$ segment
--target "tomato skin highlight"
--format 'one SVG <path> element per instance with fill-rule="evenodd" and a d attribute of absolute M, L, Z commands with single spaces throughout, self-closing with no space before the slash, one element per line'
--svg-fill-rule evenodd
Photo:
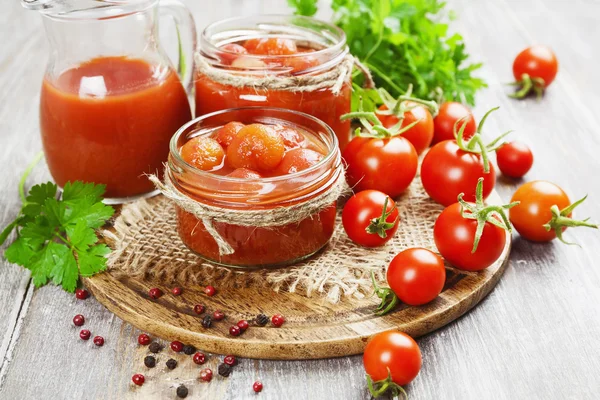
<path fill-rule="evenodd" d="M 465 140 L 469 139 L 475 134 L 477 127 L 475 119 L 469 108 L 458 102 L 445 102 L 440 107 L 438 114 L 434 119 L 434 134 L 432 142 L 433 145 L 445 140 L 455 140 L 454 131 L 455 122 L 466 116 L 466 118 L 457 125 L 458 130 L 464 122 L 466 125 L 463 134 Z"/>
<path fill-rule="evenodd" d="M 534 159 L 531 151 L 528 146 L 521 142 L 517 141 L 513 141 L 504 145 L 496 151 L 497 161 L 498 167 L 503 174 L 511 178 L 521 178 L 529 171 L 533 164 Z"/>
<path fill-rule="evenodd" d="M 554 53 L 549 47 L 540 45 L 535 45 L 525 49 L 518 54 L 515 59 L 513 65 L 513 73 L 514 77 L 517 81 L 521 80 L 524 74 L 528 74 L 532 78 L 540 78 L 544 80 L 544 87 L 548 87 L 554 80 L 558 71 L 558 62 Z"/>
<path fill-rule="evenodd" d="M 394 198 L 406 190 L 416 175 L 418 166 L 418 155 L 411 143 L 406 139 L 400 136 L 382 139 L 361 137 L 355 137 L 344 149 L 342 156 L 347 165 L 346 176 L 349 186 L 358 192 L 365 190 L 377 190 L 385 193 Z"/>
<path fill-rule="evenodd" d="M 345 230 L 350 239 L 356 243 L 365 247 L 377 247 L 383 245 L 393 238 L 397 230 L 399 221 L 399 215 L 394 202 L 389 196 L 382 192 L 374 190 L 365 190 L 354 195 L 348 200 L 343 209 L 342 214 L 342 222 Z M 386 198 L 388 199 L 386 211 L 391 212 L 385 221 L 394 224 L 391 229 L 386 230 L 387 238 L 382 238 L 376 234 L 368 233 L 366 229 L 374 218 L 381 217 Z"/>
<path fill-rule="evenodd" d="M 487 198 L 495 186 L 496 178 L 494 167 L 490 162 L 488 173 L 484 173 L 484 168 L 481 155 L 462 151 L 454 140 L 447 140 L 434 145 L 424 158 L 421 167 L 421 179 L 424 188 L 431 198 L 444 206 L 448 206 L 456 202 L 459 194 L 464 193 L 464 200 L 468 202 L 475 202 L 475 197 L 477 182 L 480 177 L 484 177 L 483 198 Z"/>
<path fill-rule="evenodd" d="M 471 252 L 473 247 L 477 226 L 477 220 L 463 218 L 461 214 L 461 206 L 458 202 L 447 207 L 438 217 L 434 226 L 434 240 L 441 255 L 456 268 L 468 271 L 477 271 L 485 269 L 494 263 L 501 255 L 506 243 L 506 231 L 486 221 L 479 244 L 475 253 Z"/>
<path fill-rule="evenodd" d="M 519 187 L 512 197 L 511 202 L 520 201 L 520 204 L 509 210 L 509 218 L 514 227 L 521 236 L 526 239 L 537 242 L 547 242 L 556 238 L 556 233 L 552 230 L 548 231 L 542 226 L 552 220 L 552 214 L 550 208 L 555 204 L 561 210 L 569 206 L 571 202 L 567 194 L 559 186 L 547 181 L 534 181 L 526 183 Z"/>
<path fill-rule="evenodd" d="M 421 248 L 411 248 L 401 252 L 393 258 L 389 266 L 387 272 L 387 281 L 390 287 L 399 299 L 404 303 L 414 306 L 422 305 L 433 301 L 441 292 L 445 284 L 446 274 L 444 263 L 441 257 L 427 249 Z"/>
<path fill-rule="evenodd" d="M 392 381 L 401 386 L 409 383 L 415 379 L 421 369 L 422 359 L 420 350 L 416 342 L 409 336 L 404 333 L 396 331 L 388 331 L 377 334 L 373 337 L 366 346 L 363 358 L 363 362 L 366 372 L 374 382 L 384 380 L 391 374 Z"/>
<path fill-rule="evenodd" d="M 422 105 L 417 104 L 413 102 L 408 102 L 408 105 L 413 108 L 405 112 L 402 127 L 403 128 L 417 121 L 420 121 L 400 135 L 407 139 L 414 147 L 417 153 L 420 154 L 428 148 L 432 142 L 434 134 L 434 121 L 432 116 L 428 109 Z M 378 118 L 386 128 L 390 128 L 400 121 L 395 115 L 383 115 L 377 114 Z M 378 108 L 381 110 L 388 110 L 387 106 L 383 105 Z"/>

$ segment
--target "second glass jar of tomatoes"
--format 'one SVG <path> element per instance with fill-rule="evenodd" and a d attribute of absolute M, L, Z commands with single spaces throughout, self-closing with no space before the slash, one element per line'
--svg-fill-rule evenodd
<path fill-rule="evenodd" d="M 246 106 L 262 106 L 277 107 L 304 112 L 323 121 L 333 129 L 338 138 L 339 146 L 343 149 L 350 139 L 350 121 L 340 121 L 340 116 L 350 111 L 351 101 L 351 82 L 352 60 L 348 54 L 345 33 L 335 26 L 312 18 L 293 16 L 276 16 L 271 15 L 228 19 L 208 26 L 202 34 L 199 51 L 196 55 L 196 116 L 224 109 Z"/>
<path fill-rule="evenodd" d="M 287 265 L 311 256 L 325 246 L 333 234 L 336 217 L 336 199 L 346 185 L 336 136 L 326 124 L 306 114 L 277 108 L 248 107 L 217 112 L 200 117 L 183 126 L 171 141 L 168 172 L 165 178 L 167 190 L 163 192 L 175 200 L 179 236 L 187 247 L 207 260 L 228 266 L 247 267 L 259 267 Z"/>

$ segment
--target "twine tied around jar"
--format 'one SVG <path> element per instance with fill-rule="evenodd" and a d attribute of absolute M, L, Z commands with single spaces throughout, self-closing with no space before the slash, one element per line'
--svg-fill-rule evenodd
<path fill-rule="evenodd" d="M 212 66 L 201 53 L 196 53 L 195 58 L 195 62 L 199 72 L 207 77 L 211 80 L 220 84 L 238 88 L 245 87 L 250 87 L 256 90 L 274 90 L 298 92 L 313 91 L 321 89 L 330 89 L 335 96 L 339 95 L 344 84 L 352 74 L 353 67 L 355 66 L 364 74 L 365 80 L 364 88 L 373 88 L 375 85 L 369 70 L 356 58 L 348 53 L 339 64 L 325 72 L 314 74 L 308 74 L 293 76 L 283 76 L 274 74 L 256 75 L 258 74 L 248 75 L 237 74 L 230 71 Z"/>
<path fill-rule="evenodd" d="M 185 211 L 191 213 L 203 223 L 207 231 L 214 239 L 218 246 L 220 255 L 229 255 L 234 253 L 232 246 L 222 237 L 214 226 L 214 222 L 226 223 L 241 226 L 264 227 L 273 227 L 282 226 L 301 221 L 317 214 L 329 207 L 341 196 L 350 191 L 343 173 L 339 173 L 332 185 L 322 193 L 306 201 L 293 205 L 276 207 L 271 209 L 251 210 L 236 210 L 213 206 L 199 202 L 182 193 L 174 184 L 166 170 L 163 183 L 155 174 L 147 176 L 159 191 Z"/>

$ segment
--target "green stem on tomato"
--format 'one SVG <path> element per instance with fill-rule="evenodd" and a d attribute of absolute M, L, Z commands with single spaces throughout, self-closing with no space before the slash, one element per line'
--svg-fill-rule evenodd
<path fill-rule="evenodd" d="M 548 231 L 553 230 L 560 241 L 569 245 L 577 245 L 576 243 L 568 242 L 563 239 L 562 233 L 565 227 L 587 227 L 595 229 L 598 229 L 598 225 L 588 222 L 589 218 L 582 220 L 576 220 L 569 217 L 575 208 L 584 202 L 587 197 L 587 195 L 562 210 L 559 210 L 558 206 L 554 205 L 550 208 L 552 215 L 551 220 L 542 226 Z"/>

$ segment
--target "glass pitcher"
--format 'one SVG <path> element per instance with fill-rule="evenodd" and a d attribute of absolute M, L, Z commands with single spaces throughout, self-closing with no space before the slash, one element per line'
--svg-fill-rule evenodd
<path fill-rule="evenodd" d="M 161 175 L 169 153 L 169 142 L 172 135 L 192 117 L 186 90 L 192 88 L 193 54 L 196 44 L 196 32 L 193 18 L 188 9 L 176 0 L 22 0 L 23 7 L 41 12 L 51 48 L 50 55 L 42 85 L 40 100 L 40 127 L 44 151 L 49 169 L 56 183 L 62 188 L 66 182 L 78 180 L 106 185 L 106 202 L 114 204 L 153 194 L 155 189 L 145 174 L 156 173 Z M 158 18 L 165 14 L 172 16 L 176 24 L 180 55 L 177 68 L 174 68 L 158 40 Z"/>

